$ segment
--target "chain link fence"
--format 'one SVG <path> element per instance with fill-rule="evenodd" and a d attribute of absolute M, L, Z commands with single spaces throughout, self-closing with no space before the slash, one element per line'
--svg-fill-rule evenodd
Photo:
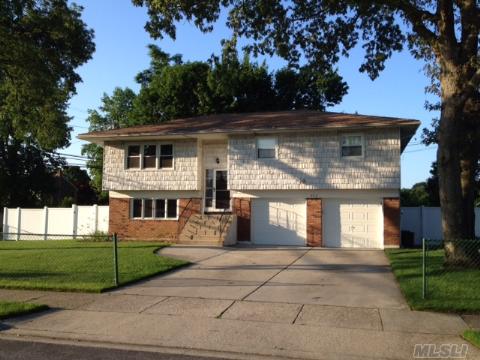
<path fill-rule="evenodd" d="M 423 299 L 445 299 L 454 294 L 468 294 L 468 299 L 464 300 L 475 301 L 480 301 L 480 292 L 476 290 L 480 287 L 480 239 L 463 239 L 443 241 L 444 240 L 422 239 L 422 295 Z"/>
<path fill-rule="evenodd" d="M 30 234 L 6 233 L 0 234 L 0 277 L 0 288 L 52 290 L 98 292 L 111 288 L 117 287 L 119 283 L 118 266 L 118 248 L 116 235 L 110 236 L 101 232 L 90 235 L 55 234 Z"/>

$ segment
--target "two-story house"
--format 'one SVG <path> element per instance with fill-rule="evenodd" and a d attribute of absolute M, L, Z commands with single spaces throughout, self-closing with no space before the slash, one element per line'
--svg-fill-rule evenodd
<path fill-rule="evenodd" d="M 400 155 L 421 123 L 415 120 L 311 111 L 287 111 L 243 114 L 224 114 L 173 120 L 169 122 L 83 134 L 78 138 L 102 145 L 104 150 L 103 188 L 109 191 L 110 203 L 109 229 L 125 239 L 158 239 L 189 243 L 210 243 L 219 236 L 217 243 L 249 242 L 264 245 L 302 245 L 332 247 L 379 248 L 399 246 L 400 240 Z"/>

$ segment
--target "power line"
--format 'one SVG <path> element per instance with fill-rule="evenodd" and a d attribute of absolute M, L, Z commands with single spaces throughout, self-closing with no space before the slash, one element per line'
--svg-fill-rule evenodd
<path fill-rule="evenodd" d="M 405 154 L 406 153 L 412 153 L 425 151 L 432 150 L 436 150 L 436 148 L 434 147 L 426 147 L 428 148 L 414 150 L 402 152 Z"/>

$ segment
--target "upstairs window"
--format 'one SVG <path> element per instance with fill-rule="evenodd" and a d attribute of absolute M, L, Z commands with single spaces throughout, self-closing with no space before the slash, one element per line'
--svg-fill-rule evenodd
<path fill-rule="evenodd" d="M 143 167 L 146 168 L 156 168 L 156 157 L 157 159 L 156 150 L 156 145 L 144 145 L 143 152 Z"/>
<path fill-rule="evenodd" d="M 139 145 L 129 145 L 127 151 L 127 168 L 140 168 L 141 150 Z"/>
<path fill-rule="evenodd" d="M 171 144 L 162 144 L 164 145 L 160 145 L 160 157 L 159 168 L 173 168 L 173 145 Z"/>
<path fill-rule="evenodd" d="M 341 145 L 341 157 L 362 157 L 364 152 L 363 147 L 363 135 L 346 135 L 342 136 Z"/>
<path fill-rule="evenodd" d="M 275 158 L 276 156 L 276 147 L 277 143 L 276 138 L 268 138 L 264 137 L 266 138 L 258 138 L 257 141 L 257 157 L 260 158 Z"/>

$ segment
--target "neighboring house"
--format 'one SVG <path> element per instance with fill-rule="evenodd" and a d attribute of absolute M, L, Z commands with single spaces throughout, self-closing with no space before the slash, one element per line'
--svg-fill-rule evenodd
<path fill-rule="evenodd" d="M 102 145 L 104 149 L 103 186 L 110 194 L 110 232 L 117 232 L 120 237 L 136 239 L 162 239 L 190 243 L 212 242 L 229 243 L 245 241 L 265 245 L 302 245 L 332 247 L 376 248 L 395 247 L 400 245 L 400 156 L 421 122 L 415 120 L 311 111 L 285 111 L 260 113 L 215 115 L 176 120 L 164 123 L 83 134 L 78 138 Z"/>

